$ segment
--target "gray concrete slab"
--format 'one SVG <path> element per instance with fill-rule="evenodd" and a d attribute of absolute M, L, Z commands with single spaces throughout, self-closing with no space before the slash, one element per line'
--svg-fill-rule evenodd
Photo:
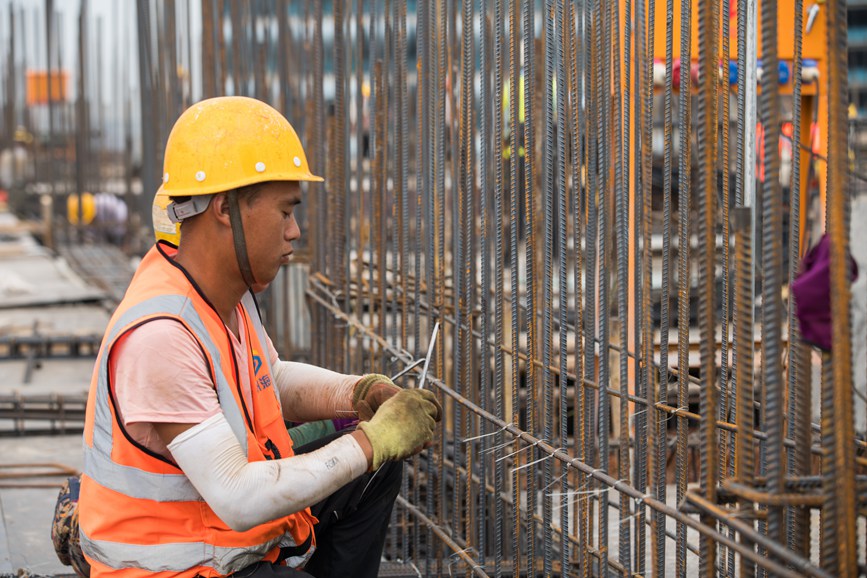
<path fill-rule="evenodd" d="M 91 301 L 98 301 L 105 298 L 106 293 L 87 283 L 69 267 L 65 260 L 57 258 L 47 249 L 39 245 L 28 232 L 22 230 L 17 233 L 0 235 L 0 306 L 4 309 L 20 307 Z M 0 215 L 0 226 L 7 230 L 14 229 L 18 219 L 11 214 L 3 212 Z"/>
<path fill-rule="evenodd" d="M 67 395 L 76 394 L 87 394 L 95 359 L 89 358 L 79 359 L 54 359 L 42 360 L 31 369 L 29 382 L 24 382 L 27 360 L 9 360 L 0 362 L 0 393 L 17 393 L 23 396 L 55 393 Z"/>
<path fill-rule="evenodd" d="M 0 529 L 0 573 L 15 573 L 22 569 L 40 575 L 70 574 L 71 568 L 62 565 L 56 556 L 51 541 L 50 534 L 55 502 L 62 476 L 24 478 L 13 480 L 25 486 L 39 484 L 56 484 L 57 487 L 44 488 L 40 487 L 0 488 L 0 513 L 3 523 Z M 83 467 L 82 439 L 80 435 L 60 436 L 32 436 L 16 438 L 0 438 L 0 471 L 8 464 L 36 464 L 55 463 L 79 470 Z"/>
<path fill-rule="evenodd" d="M 77 304 L 75 305 L 8 308 L 0 310 L 0 336 L 33 336 L 34 330 L 41 336 L 91 336 L 95 335 L 101 337 L 110 317 L 110 310 L 100 305 Z"/>

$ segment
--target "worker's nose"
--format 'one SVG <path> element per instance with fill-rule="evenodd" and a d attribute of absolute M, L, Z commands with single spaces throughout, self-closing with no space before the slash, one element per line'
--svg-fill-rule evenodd
<path fill-rule="evenodd" d="M 300 238 L 301 232 L 296 218 L 293 214 L 290 219 L 287 227 L 285 231 L 285 236 L 286 240 L 291 242 Z"/>

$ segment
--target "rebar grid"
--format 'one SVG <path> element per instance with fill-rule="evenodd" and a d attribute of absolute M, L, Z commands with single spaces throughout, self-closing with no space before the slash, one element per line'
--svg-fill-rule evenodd
<path fill-rule="evenodd" d="M 792 47 L 786 46 L 775 0 L 754 1 L 626 0 L 459 1 L 345 0 L 307 2 L 202 0 L 201 95 L 250 94 L 271 102 L 289 117 L 304 140 L 313 172 L 326 175 L 326 184 L 307 187 L 297 267 L 310 277 L 303 296 L 285 274 L 263 307 L 272 335 L 291 335 L 286 325 L 303 325 L 312 335 L 306 350 L 287 337 L 280 352 L 345 372 L 396 374 L 423 358 L 436 322 L 441 328 L 424 386 L 436 392 L 446 411 L 432 448 L 409 460 L 385 555 L 406 562 L 424 576 L 859 575 L 867 565 L 855 528 L 867 512 L 867 444 L 853 422 L 850 307 L 845 3 L 828 0 L 818 15 L 824 54 L 810 53 L 802 0 L 796 0 Z M 143 164 L 150 183 L 167 130 L 196 85 L 169 72 L 191 57 L 175 39 L 189 33 L 189 1 L 140 0 L 136 3 L 141 89 Z M 816 227 L 811 214 L 827 215 L 834 348 L 820 356 L 802 339 L 789 288 Z M 792 122 L 790 179 L 781 182 L 780 127 Z M 816 148 L 811 131 L 816 115 L 827 116 L 826 147 Z M 288 317 L 289 302 L 306 298 L 311 323 Z M 792 63 L 793 90 L 781 86 L 778 62 Z M 819 59 L 819 80 L 806 77 L 806 57 Z M 421 366 L 398 378 L 406 388 L 418 384 Z M 728 80 L 731 51 L 737 52 L 737 83 Z M 827 174 L 826 196 L 812 183 Z M 174 14 L 184 14 L 188 30 L 175 26 Z"/>
<path fill-rule="evenodd" d="M 376 31 L 402 25 L 403 11 L 360 1 L 354 8 L 359 24 L 369 17 L 369 52 L 346 60 L 377 65 L 354 75 L 372 79 L 375 120 L 370 126 L 371 159 L 361 158 L 347 191 L 359 191 L 353 228 L 361 232 L 349 286 L 341 290 L 331 269 L 320 270 L 308 293 L 311 304 L 346 329 L 348 351 L 377 350 L 383 355 L 350 354 L 353 371 L 396 371 L 420 356 L 434 321 L 444 325 L 428 380 L 445 404 L 447 415 L 434 447 L 412 461 L 392 552 L 429 575 L 601 575 L 604 567 L 619 575 L 799 574 L 825 576 L 832 571 L 809 550 L 808 510 L 824 509 L 818 483 L 794 483 L 817 472 L 807 456 L 826 455 L 826 443 L 812 437 L 820 427 L 809 409 L 811 362 L 805 346 L 793 347 L 792 313 L 783 316 L 779 166 L 774 129 L 764 129 L 763 218 L 755 223 L 755 194 L 749 191 L 749 111 L 758 109 L 743 54 L 739 90 L 729 89 L 718 63 L 729 56 L 729 2 L 681 3 L 678 35 L 671 1 L 664 19 L 654 3 L 545 2 L 538 3 L 440 1 L 419 7 L 409 33 L 416 32 L 416 77 L 410 80 L 378 65 L 378 54 L 399 62 L 404 51 Z M 805 186 L 796 162 L 790 187 L 790 262 L 801 256 L 799 191 Z M 772 103 L 782 97 L 770 52 L 762 77 L 763 122 L 779 125 Z M 740 43 L 757 42 L 757 19 L 738 3 Z M 653 55 L 657 33 L 665 38 L 665 79 L 654 79 Z M 416 136 L 415 159 L 400 159 L 400 141 Z M 758 255 L 763 258 L 761 309 L 753 269 Z M 677 323 L 676 357 L 668 356 L 671 324 Z M 729 121 L 729 101 L 738 97 L 737 124 Z M 698 67 L 690 66 L 693 35 L 698 38 Z M 791 114 L 800 143 L 800 100 Z M 332 221 L 326 214 L 308 226 L 331 229 Z M 656 126 L 662 126 L 663 147 L 652 146 Z M 662 183 L 654 182 L 653 167 L 661 159 Z M 372 199 L 373 224 L 367 225 L 366 198 Z M 694 326 L 700 336 L 698 349 L 690 344 Z M 697 11 L 698 31 L 692 31 L 690 11 Z M 698 103 L 696 127 L 691 123 L 693 99 Z M 774 34 L 766 16 L 762 34 Z M 368 176 L 376 191 L 365 197 Z M 416 95 L 400 104 L 402 90 Z M 672 40 L 680 37 L 680 62 Z M 679 382 L 672 398 L 667 383 Z"/>

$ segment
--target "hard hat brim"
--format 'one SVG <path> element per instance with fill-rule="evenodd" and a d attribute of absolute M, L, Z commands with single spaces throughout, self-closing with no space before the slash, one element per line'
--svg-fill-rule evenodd
<path fill-rule="evenodd" d="M 158 193 L 161 191 L 165 194 L 172 197 L 178 197 L 208 195 L 226 192 L 250 185 L 272 181 L 297 182 L 324 182 L 324 178 L 311 173 L 291 172 L 281 173 L 268 174 L 266 178 L 257 175 L 227 183 L 217 183 L 209 186 L 204 183 L 194 187 L 190 187 L 183 189 L 165 187 L 165 185 L 160 186 Z"/>

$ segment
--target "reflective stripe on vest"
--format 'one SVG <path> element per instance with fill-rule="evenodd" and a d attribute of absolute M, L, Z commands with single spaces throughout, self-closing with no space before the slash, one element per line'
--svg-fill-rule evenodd
<path fill-rule="evenodd" d="M 110 460 L 107 455 L 89 447 L 85 443 L 84 454 L 84 472 L 102 486 L 114 491 L 127 495 L 133 498 L 144 499 L 161 502 L 180 501 L 200 501 L 202 498 L 184 474 L 160 474 L 149 472 L 130 466 L 120 465 Z"/>
<path fill-rule="evenodd" d="M 84 532 L 80 530 L 80 539 L 89 556 L 97 561 L 115 568 L 136 568 L 154 572 L 182 572 L 192 567 L 201 566 L 209 567 L 221 574 L 230 574 L 258 561 L 281 541 L 284 536 L 280 536 L 259 545 L 243 547 L 218 547 L 202 542 L 179 542 L 144 546 L 132 544 L 90 539 Z"/>

